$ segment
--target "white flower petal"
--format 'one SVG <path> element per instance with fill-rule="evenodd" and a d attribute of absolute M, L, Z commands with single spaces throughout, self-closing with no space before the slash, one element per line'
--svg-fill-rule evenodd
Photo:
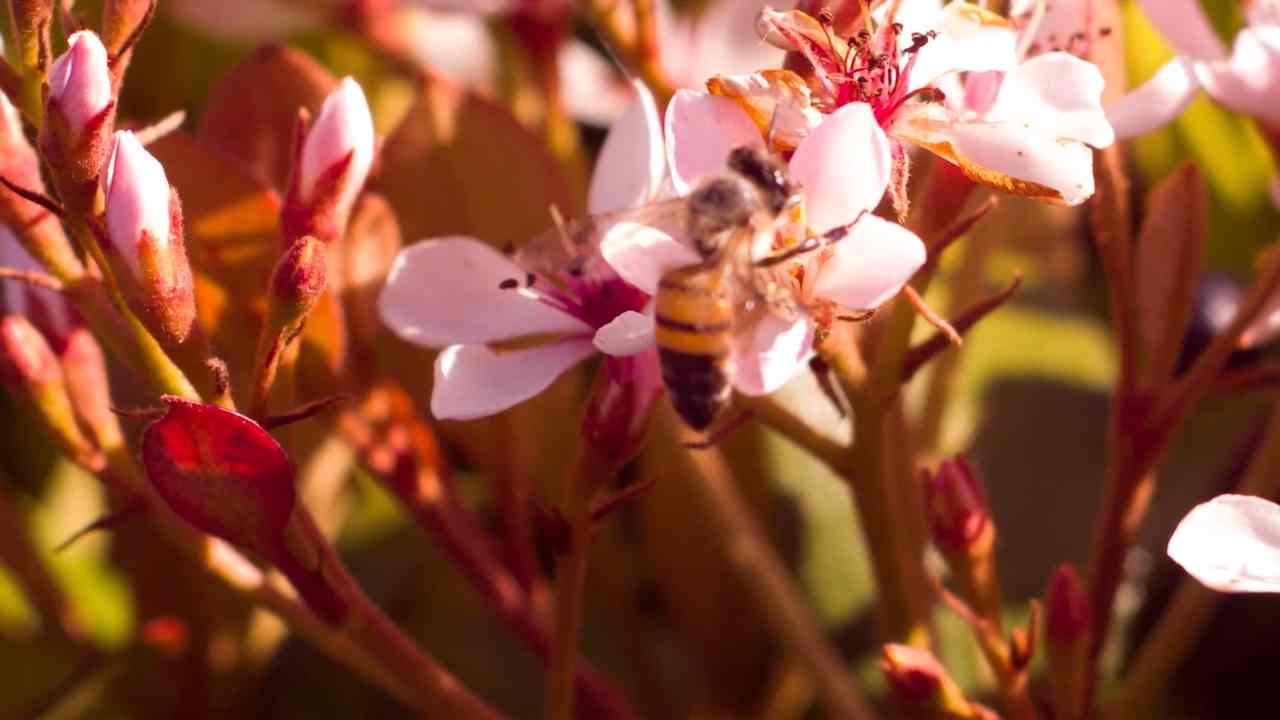
<path fill-rule="evenodd" d="M 1230 59 L 1224 62 L 1205 63 L 1196 67 L 1198 79 L 1214 99 L 1236 112 L 1258 118 L 1268 125 L 1280 127 L 1280 26 L 1246 28 L 1237 34 Z"/>
<path fill-rule="evenodd" d="M 653 199 L 665 178 L 666 166 L 663 131 L 652 94 L 639 80 L 634 85 L 634 99 L 610 129 L 601 150 L 591 181 L 588 199 L 588 208 L 592 215 L 637 207 Z"/>
<path fill-rule="evenodd" d="M 1200 60 L 1218 60 L 1227 58 L 1226 50 L 1199 5 L 1199 0 L 1137 0 L 1147 17 L 1181 54 Z"/>
<path fill-rule="evenodd" d="M 526 272 L 504 255 L 482 242 L 466 237 L 449 237 L 424 241 L 403 250 L 396 257 L 379 300 L 380 313 L 384 322 L 402 339 L 422 346 L 439 347 L 455 344 L 478 344 L 544 333 L 590 333 L 593 329 L 576 318 L 543 304 L 523 289 L 501 289 L 499 284 L 511 278 L 524 285 Z"/>
<path fill-rule="evenodd" d="M 1005 76 L 994 104 L 985 119 L 992 122 L 1023 122 L 1035 125 L 1037 129 L 1058 138 L 1083 142 L 1098 148 L 1108 147 L 1114 140 L 1114 133 L 1102 109 L 1101 101 L 1104 79 L 1095 65 L 1063 51 L 1040 55 L 1020 64 Z"/>
<path fill-rule="evenodd" d="M 435 379 L 431 401 L 431 412 L 437 419 L 468 420 L 495 414 L 533 397 L 544 390 L 562 373 L 594 353 L 595 349 L 590 341 L 584 339 L 549 344 L 529 349 L 498 353 L 482 345 L 453 345 L 442 351 L 435 362 Z"/>
<path fill-rule="evenodd" d="M 667 232 L 661 229 L 629 221 L 620 221 L 606 231 L 600 245 L 601 256 L 623 280 L 650 295 L 655 294 L 662 275 L 669 270 L 699 262 L 701 258 L 693 249 L 677 241 Z"/>
<path fill-rule="evenodd" d="M 405 38 L 412 38 L 406 49 L 417 61 L 466 87 L 493 93 L 497 82 L 498 52 L 497 44 L 487 22 L 480 15 L 470 12 L 442 12 L 401 5 L 395 12 L 394 20 L 388 20 L 403 30 Z"/>
<path fill-rule="evenodd" d="M 734 377 L 734 387 L 745 395 L 756 396 L 772 393 L 786 383 L 804 364 L 812 353 L 813 325 L 805 318 L 789 321 L 772 314 L 765 314 L 755 325 L 738 336 L 736 352 L 737 366 Z"/>
<path fill-rule="evenodd" d="M 1064 141 L 1024 124 L 1004 123 L 970 123 L 954 125 L 939 133 L 949 140 L 957 156 L 972 168 L 1048 188 L 1056 192 L 1064 204 L 1073 205 L 1083 202 L 1094 193 L 1094 183 L 1092 165 L 1092 152 L 1084 143 Z M 1024 192 L 1015 185 L 1011 189 L 1021 195 L 1040 196 L 1033 188 Z"/>
<path fill-rule="evenodd" d="M 927 259 L 923 242 L 912 232 L 895 223 L 868 214 L 855 224 L 849 235 L 833 245 L 831 256 L 823 260 L 811 290 L 812 296 L 832 300 L 850 309 L 873 309 L 895 296 Z"/>
<path fill-rule="evenodd" d="M 1280 506 L 1258 497 L 1239 495 L 1221 495 L 1194 508 L 1179 524 L 1168 543 L 1167 554 L 1194 577 L 1209 588 L 1223 592 L 1280 592 Z"/>
<path fill-rule="evenodd" d="M 1199 92 L 1200 86 L 1193 70 L 1192 63 L 1184 58 L 1176 57 L 1164 66 L 1147 82 L 1131 91 L 1107 108 L 1107 117 L 1117 137 L 1126 139 L 1139 136 L 1170 122 L 1183 113 Z"/>
<path fill-rule="evenodd" d="M 594 346 L 602 353 L 617 357 L 633 355 L 653 347 L 655 343 L 655 332 L 653 317 L 634 311 L 625 311 L 597 331 L 593 339 Z"/>
<path fill-rule="evenodd" d="M 930 22 L 928 11 L 905 14 L 907 3 L 898 13 L 899 22 L 903 23 L 904 31 L 899 38 L 900 47 L 910 47 L 913 34 L 934 30 L 939 34 L 919 50 L 911 72 L 909 89 L 913 90 L 933 83 L 944 74 L 951 72 L 963 72 L 1008 71 L 1018 63 L 1016 31 L 1005 19 L 965 2 L 952 2 Z M 926 0 L 925 5 L 936 4 Z"/>
<path fill-rule="evenodd" d="M 668 106 L 665 119 L 666 150 L 671 180 L 678 195 L 687 194 L 698 179 L 724 170 L 726 158 L 731 150 L 744 145 L 760 144 L 762 139 L 753 121 L 733 100 L 705 93 L 681 89 L 677 92 Z"/>
<path fill-rule="evenodd" d="M 879 203 L 889 182 L 892 160 L 887 138 L 876 121 L 870 106 L 864 103 L 850 103 L 828 116 L 798 147 L 790 162 L 791 176 L 803 186 L 807 223 L 820 232 L 851 222 L 862 212 L 874 209 Z"/>

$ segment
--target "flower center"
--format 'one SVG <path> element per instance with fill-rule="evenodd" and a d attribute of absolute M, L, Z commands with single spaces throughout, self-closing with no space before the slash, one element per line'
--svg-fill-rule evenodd
<path fill-rule="evenodd" d="M 527 272 L 524 278 L 508 278 L 498 285 L 502 289 L 517 292 L 582 321 L 594 329 L 599 329 L 626 311 L 642 312 L 650 299 L 646 293 L 624 281 L 597 259 L 592 259 L 582 263 L 572 264 L 564 271 L 551 275 Z"/>

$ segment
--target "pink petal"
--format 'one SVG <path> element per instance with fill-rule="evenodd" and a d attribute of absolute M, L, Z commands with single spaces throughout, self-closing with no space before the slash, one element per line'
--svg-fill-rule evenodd
<path fill-rule="evenodd" d="M 693 249 L 677 241 L 667 232 L 661 229 L 629 221 L 622 221 L 607 229 L 600 245 L 601 256 L 623 280 L 650 295 L 655 294 L 662 275 L 669 270 L 699 262 L 701 258 Z"/>
<path fill-rule="evenodd" d="M 763 143 L 754 121 L 732 100 L 703 92 L 680 89 L 668 105 L 665 121 L 666 153 L 672 181 L 677 194 L 687 194 L 699 178 L 724 171 L 726 158 L 731 150 L 740 146 Z"/>
<path fill-rule="evenodd" d="M 979 168 L 1018 180 L 1026 181 L 1055 190 L 1064 204 L 1075 205 L 1083 202 L 1093 194 L 1094 182 L 1091 150 L 1082 143 L 1063 140 L 1021 122 L 957 124 L 938 133 L 950 141 L 957 155 Z"/>
<path fill-rule="evenodd" d="M 849 235 L 832 246 L 832 255 L 823 262 L 810 292 L 813 296 L 831 300 L 851 309 L 872 309 L 895 296 L 925 262 L 926 252 L 923 243 L 915 234 L 895 223 L 868 214 L 855 224 Z"/>
<path fill-rule="evenodd" d="M 624 311 L 597 331 L 593 338 L 593 344 L 599 351 L 607 355 L 618 357 L 634 355 L 653 347 L 655 343 L 654 321 L 652 317 L 635 311 Z"/>
<path fill-rule="evenodd" d="M 663 132 L 652 93 L 639 81 L 634 81 L 634 98 L 626 110 L 611 127 L 602 147 L 591 181 L 588 202 L 589 212 L 597 214 L 634 208 L 654 199 L 665 177 L 666 167 Z"/>
<path fill-rule="evenodd" d="M 170 239 L 170 186 L 162 164 L 147 151 L 130 131 L 117 131 L 114 136 L 115 144 L 102 176 L 107 234 L 112 244 L 128 263 L 136 279 L 144 278 L 144 267 L 138 251 L 145 232 L 149 234 L 152 243 L 161 248 L 167 247 Z"/>
<path fill-rule="evenodd" d="M 1137 0 L 1147 17 L 1181 54 L 1197 60 L 1218 60 L 1226 58 L 1226 50 L 1199 5 L 1199 0 Z"/>
<path fill-rule="evenodd" d="M 1273 127 L 1280 126 L 1280 27 L 1254 27 L 1244 29 L 1236 35 L 1231 57 L 1228 61 L 1208 63 L 1198 68 L 1197 76 L 1210 95 L 1223 105 L 1238 113 L 1258 118 Z"/>
<path fill-rule="evenodd" d="M 379 300 L 380 313 L 384 322 L 402 339 L 422 346 L 439 347 L 455 344 L 478 344 L 546 333 L 589 333 L 593 330 L 582 321 L 538 301 L 525 289 L 501 289 L 499 284 L 512 278 L 525 285 L 526 272 L 508 258 L 483 242 L 463 237 L 449 237 L 423 241 L 401 251 L 395 260 Z"/>
<path fill-rule="evenodd" d="M 1017 64 L 1017 36 L 1012 26 L 1001 20 L 976 14 L 970 4 L 961 2 L 950 3 L 945 10 L 933 10 L 937 2 L 927 0 L 922 3 L 904 3 L 896 17 L 904 26 L 904 31 L 899 37 L 900 50 L 909 47 L 913 43 L 912 34 L 932 30 L 937 31 L 938 35 L 920 50 L 910 76 L 909 89 L 913 90 L 932 84 L 947 72 L 970 72 L 1007 71 Z M 912 4 L 927 6 L 913 13 L 915 19 L 903 12 Z"/>
<path fill-rule="evenodd" d="M 1280 506 L 1259 497 L 1227 494 L 1197 506 L 1181 521 L 1170 539 L 1167 550 L 1169 556 L 1207 587 L 1223 592 L 1280 592 Z"/>
<path fill-rule="evenodd" d="M 352 77 L 345 77 L 325 99 L 319 112 L 309 130 L 302 149 L 299 176 L 299 192 L 305 200 L 309 198 L 317 180 L 337 163 L 345 161 L 350 156 L 338 205 L 345 210 L 349 208 L 364 184 L 372 163 L 374 147 L 374 131 L 371 113 L 361 86 Z"/>
<path fill-rule="evenodd" d="M 803 365 L 812 353 L 813 325 L 805 318 L 789 321 L 772 314 L 765 314 L 755 326 L 739 335 L 737 349 L 737 367 L 734 379 L 734 387 L 745 395 L 758 396 L 774 392 L 787 382 Z"/>
<path fill-rule="evenodd" d="M 874 209 L 879 203 L 888 185 L 891 168 L 891 156 L 887 138 L 876 121 L 870 106 L 864 103 L 850 103 L 831 114 L 798 147 L 790 162 L 791 176 L 803 186 L 807 223 L 820 232 L 851 222 L 862 212 Z"/>
<path fill-rule="evenodd" d="M 989 121 L 1025 121 L 1058 138 L 1083 142 L 1098 148 L 1108 147 L 1114 140 L 1114 133 L 1103 112 L 1101 102 L 1104 79 L 1095 65 L 1064 52 L 1054 52 L 1037 56 L 1020 64 L 1005 76 L 994 105 L 985 117 Z"/>
<path fill-rule="evenodd" d="M 589 340 L 572 340 L 521 350 L 498 353 L 482 345 L 453 345 L 442 351 L 435 362 L 435 379 L 431 401 L 431 412 L 436 419 L 469 420 L 495 414 L 533 397 L 545 389 L 560 375 L 596 351 Z"/>
<path fill-rule="evenodd" d="M 107 53 L 98 36 L 91 31 L 78 31 L 69 36 L 67 50 L 54 61 L 48 72 L 48 89 L 49 99 L 58 103 L 65 118 L 73 130 L 78 133 L 107 107 L 113 98 Z"/>
<path fill-rule="evenodd" d="M 562 102 L 569 114 L 579 121 L 594 126 L 607 127 L 621 119 L 634 99 L 633 87 L 622 79 L 616 67 L 597 50 L 581 40 L 570 39 L 561 44 L 557 56 L 558 79 Z"/>
<path fill-rule="evenodd" d="M 1107 108 L 1107 117 L 1117 137 L 1124 139 L 1139 136 L 1170 122 L 1182 114 L 1195 98 L 1201 87 L 1194 73 L 1192 63 L 1178 56 L 1165 65 L 1147 82 L 1131 91 Z"/>

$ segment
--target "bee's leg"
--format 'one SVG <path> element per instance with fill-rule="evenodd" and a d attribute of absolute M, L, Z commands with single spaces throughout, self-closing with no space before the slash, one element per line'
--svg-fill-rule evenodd
<path fill-rule="evenodd" d="M 821 356 L 815 355 L 809 362 L 809 367 L 818 383 L 820 389 L 836 410 L 842 419 L 847 418 L 850 410 L 849 402 L 841 390 L 833 381 L 831 368 Z"/>
<path fill-rule="evenodd" d="M 862 210 L 852 222 L 832 228 L 824 233 L 811 235 L 799 244 L 775 254 L 755 262 L 755 266 L 766 268 L 785 262 L 799 256 L 834 244 L 847 237 L 854 225 L 858 223 L 867 211 Z"/>
<path fill-rule="evenodd" d="M 717 445 L 738 429 L 755 415 L 753 410 L 747 409 L 719 427 L 711 428 L 704 440 L 683 443 L 685 448 L 698 450 L 708 449 Z"/>

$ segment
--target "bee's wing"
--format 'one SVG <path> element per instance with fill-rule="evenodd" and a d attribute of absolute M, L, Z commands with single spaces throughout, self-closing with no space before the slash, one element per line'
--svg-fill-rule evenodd
<path fill-rule="evenodd" d="M 616 238 L 618 232 L 640 231 L 646 228 L 656 228 L 662 230 L 681 243 L 690 244 L 686 231 L 688 198 L 675 198 L 645 205 L 634 209 L 594 215 L 553 227 L 531 238 L 517 250 L 515 259 L 523 267 L 535 272 L 550 274 L 580 269 L 588 262 L 598 257 L 601 240 L 608 236 Z"/>

